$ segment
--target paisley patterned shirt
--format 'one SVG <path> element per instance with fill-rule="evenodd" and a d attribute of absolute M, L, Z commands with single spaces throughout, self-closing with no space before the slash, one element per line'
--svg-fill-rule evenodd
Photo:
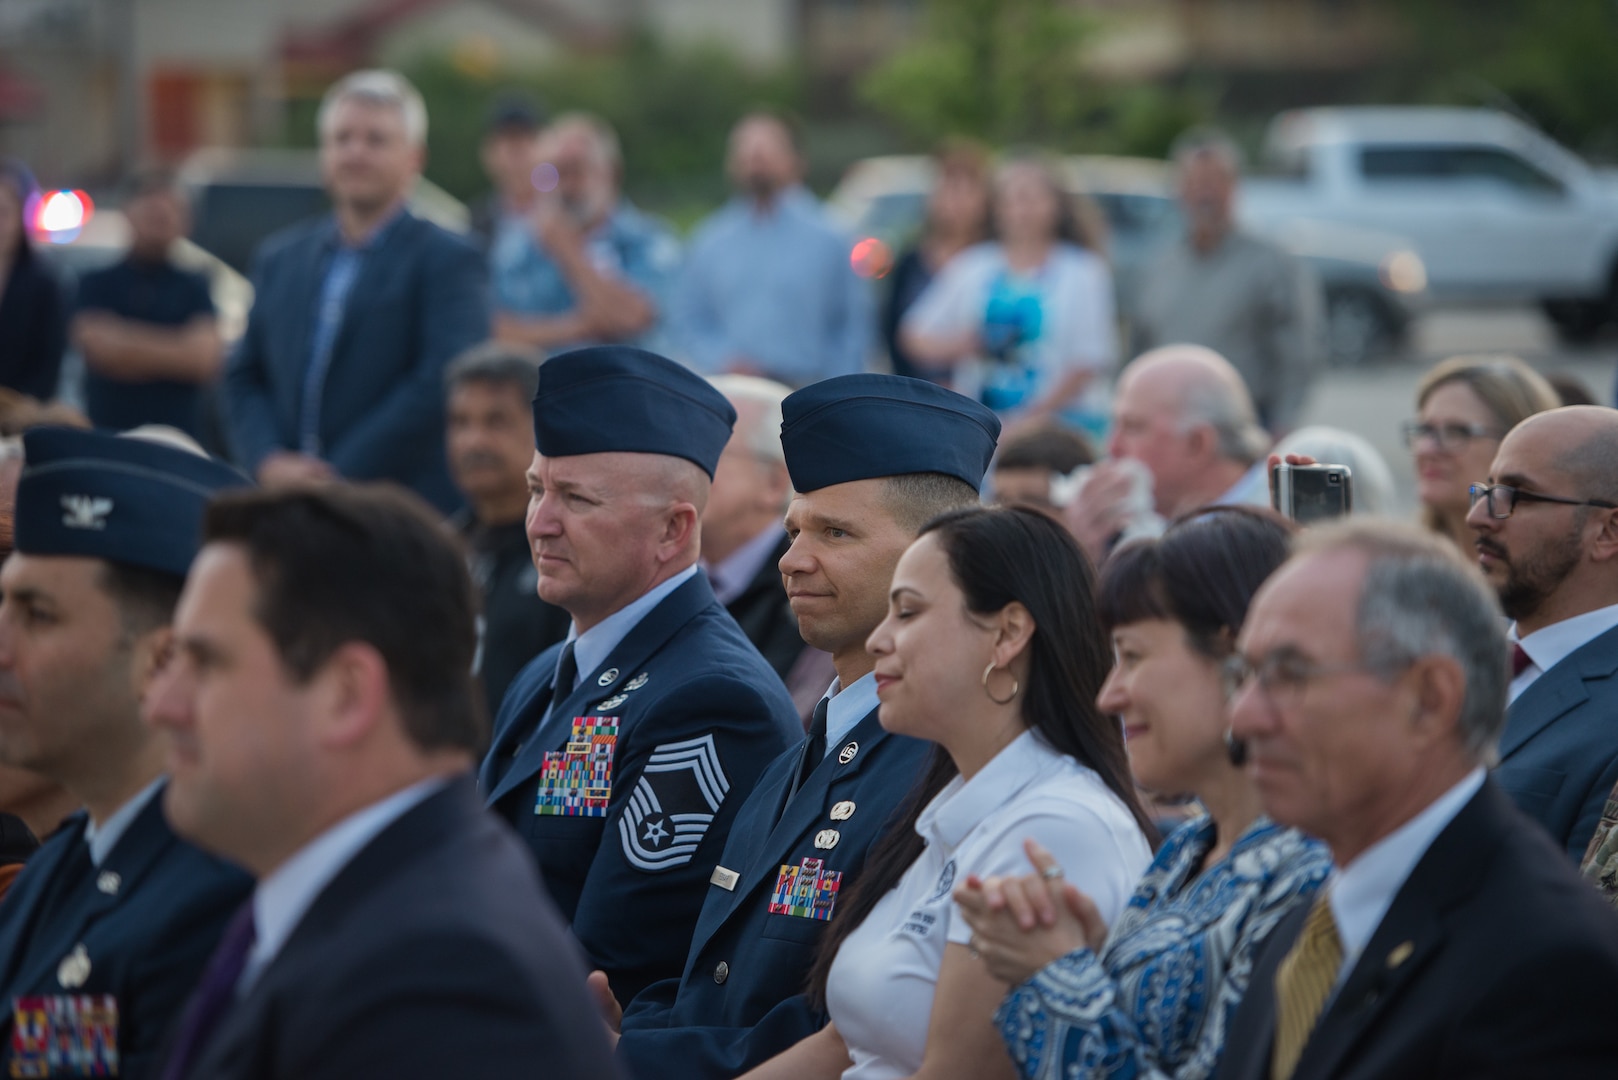
<path fill-rule="evenodd" d="M 1173 832 L 1154 860 L 1100 950 L 1080 949 L 1049 964 L 1007 996 L 995 1018 L 1013 1060 L 1027 1080 L 1159 1077 L 1199 1080 L 1215 1073 L 1229 1022 L 1246 989 L 1257 950 L 1292 905 L 1309 901 L 1332 868 L 1324 846 L 1262 817 L 1239 838 L 1227 858 L 1198 874 L 1197 869 L 1217 838 L 1212 820 L 1204 814 Z"/>

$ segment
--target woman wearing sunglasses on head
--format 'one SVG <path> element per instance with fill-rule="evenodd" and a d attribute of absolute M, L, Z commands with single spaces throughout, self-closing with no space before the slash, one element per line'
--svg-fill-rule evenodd
<path fill-rule="evenodd" d="M 1254 673 L 1232 649 L 1253 593 L 1286 556 L 1292 525 L 1264 510 L 1225 506 L 1195 513 L 1172 526 L 1162 537 L 1125 546 L 1106 564 L 1099 589 L 1101 618 L 1111 631 L 1118 662 L 1100 694 L 1100 707 L 1122 718 L 1136 781 L 1161 794 L 1193 794 L 1206 810 L 1170 835 L 1119 918 L 1111 918 L 1072 880 L 1071 865 L 1031 842 L 1027 850 L 1037 873 L 1009 879 L 967 880 L 956 894 L 986 968 L 1013 987 L 995 1015 L 1005 1044 L 1023 1077 L 1031 1078 L 1168 1076 L 1199 1079 L 1213 1074 L 1223 1048 L 1225 1028 L 1244 992 L 1257 948 L 1288 909 L 1312 896 L 1331 868 L 1325 848 L 1262 817 L 1257 791 L 1241 766 L 1242 748 L 1227 739 L 1226 684 L 1256 677 L 1278 709 L 1301 684 L 1297 673 L 1266 666 Z"/>
<path fill-rule="evenodd" d="M 926 526 L 895 568 L 888 616 L 871 637 L 884 728 L 936 743 L 933 765 L 913 793 L 907 814 L 872 851 L 862 880 L 840 903 L 812 973 L 812 996 L 825 1006 L 831 1025 L 750 1073 L 749 1078 L 989 1078 L 1016 1074 L 990 1018 L 1005 989 L 972 955 L 951 889 L 969 874 L 1009 874 L 1022 865 L 1023 838 L 1033 836 L 1059 855 L 1072 878 L 1110 918 L 1118 914 L 1149 857 L 1148 824 L 1130 781 L 1120 729 L 1093 704 L 1110 664 L 1096 614 L 1091 569 L 1062 525 L 1031 509 L 970 509 L 944 515 Z"/>

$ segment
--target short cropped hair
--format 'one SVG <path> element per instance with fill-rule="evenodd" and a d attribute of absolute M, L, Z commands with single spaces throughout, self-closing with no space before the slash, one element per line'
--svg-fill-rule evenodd
<path fill-rule="evenodd" d="M 1217 158 L 1235 174 L 1240 175 L 1243 170 L 1244 156 L 1239 146 L 1228 134 L 1217 128 L 1201 125 L 1182 132 L 1172 143 L 1168 158 L 1178 168 L 1182 168 L 1193 158 L 1209 155 Z"/>
<path fill-rule="evenodd" d="M 204 524 L 204 542 L 242 545 L 249 557 L 257 592 L 253 614 L 276 646 L 281 662 L 296 681 L 307 682 L 348 642 L 364 642 L 380 653 L 387 667 L 390 688 L 407 736 L 423 751 L 452 748 L 478 752 L 485 746 L 487 724 L 473 670 L 477 597 L 461 550 L 428 506 L 406 490 L 386 483 L 275 491 L 241 490 L 220 495 L 209 507 Z"/>
<path fill-rule="evenodd" d="M 1458 723 L 1464 746 L 1480 763 L 1494 764 L 1496 743 L 1504 726 L 1509 672 L 1505 624 L 1494 593 L 1476 566 L 1466 561 L 1452 543 L 1431 532 L 1400 523 L 1367 519 L 1349 519 L 1304 531 L 1296 545 L 1299 556 L 1349 550 L 1364 555 L 1369 561 L 1357 611 L 1357 644 L 1362 662 L 1376 675 L 1389 680 L 1426 655 L 1444 655 L 1460 663 L 1465 675 L 1464 701 Z"/>
<path fill-rule="evenodd" d="M 317 115 L 317 133 L 324 135 L 336 106 L 343 101 L 356 100 L 397 109 L 403 119 L 406 138 L 412 145 L 421 146 L 426 142 L 428 123 L 426 107 L 420 94 L 410 82 L 397 72 L 384 69 L 370 69 L 353 72 L 334 83 L 323 96 Z"/>
<path fill-rule="evenodd" d="M 525 401 L 531 401 L 536 396 L 538 385 L 538 370 L 543 358 L 535 351 L 496 341 L 488 341 L 471 347 L 454 358 L 446 368 L 444 377 L 446 390 L 451 393 L 469 383 L 478 382 L 511 385 L 519 391 Z"/>
<path fill-rule="evenodd" d="M 775 464 L 785 464 L 785 456 L 780 434 L 783 421 L 782 403 L 791 392 L 790 388 L 775 381 L 755 376 L 736 374 L 721 374 L 709 377 L 709 381 L 720 393 L 733 402 L 746 402 L 759 407 L 759 413 L 749 429 L 743 433 L 743 440 L 750 453 L 761 460 Z"/>
<path fill-rule="evenodd" d="M 957 477 L 939 473 L 900 474 L 885 478 L 888 505 L 895 521 L 908 531 L 918 534 L 929 521 L 947 512 L 980 505 L 979 491 Z"/>
<path fill-rule="evenodd" d="M 124 634 L 131 639 L 172 624 L 175 610 L 184 587 L 184 578 L 155 569 L 111 561 L 103 563 L 99 579 L 100 587 L 113 601 L 118 610 Z"/>

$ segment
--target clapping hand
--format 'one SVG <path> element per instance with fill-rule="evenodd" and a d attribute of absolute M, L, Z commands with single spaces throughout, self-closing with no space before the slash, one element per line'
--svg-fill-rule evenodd
<path fill-rule="evenodd" d="M 1106 925 L 1093 901 L 1062 878 L 1062 870 L 1052 855 L 1031 838 L 1023 846 L 1036 873 L 1018 877 L 992 877 L 985 880 L 971 874 L 953 894 L 973 932 L 970 948 L 982 959 L 991 974 L 1010 985 L 1020 984 L 1051 962 L 1075 950 L 1100 946 L 1106 935 Z"/>

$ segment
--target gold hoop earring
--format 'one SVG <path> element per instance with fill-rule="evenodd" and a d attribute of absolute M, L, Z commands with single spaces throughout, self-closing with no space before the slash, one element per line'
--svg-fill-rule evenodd
<path fill-rule="evenodd" d="M 988 682 L 990 675 L 998 669 L 995 663 L 991 661 L 984 671 L 981 682 L 986 694 L 994 704 L 1003 706 L 1011 703 L 1017 696 L 1020 691 L 1020 681 L 1013 674 L 1013 686 L 1010 694 L 1003 699 L 995 697 L 989 689 Z"/>

